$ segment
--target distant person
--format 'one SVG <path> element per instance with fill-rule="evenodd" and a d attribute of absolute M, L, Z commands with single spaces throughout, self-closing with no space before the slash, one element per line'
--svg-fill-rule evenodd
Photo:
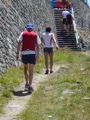
<path fill-rule="evenodd" d="M 71 0 L 68 0 L 68 9 L 71 10 Z"/>
<path fill-rule="evenodd" d="M 69 13 L 69 12 L 65 7 L 63 11 L 62 11 L 63 23 L 64 29 L 68 28 L 67 27 L 67 24 L 66 17 Z"/>
<path fill-rule="evenodd" d="M 66 0 L 62 0 L 62 8 L 66 8 Z"/>
<path fill-rule="evenodd" d="M 73 23 L 74 18 L 73 17 L 71 13 L 71 11 L 70 11 L 66 18 L 67 26 L 68 34 L 72 33 Z"/>
<path fill-rule="evenodd" d="M 21 49 L 21 54 L 22 54 L 21 58 L 24 65 L 24 72 L 26 84 L 25 85 L 25 90 L 28 90 L 29 93 L 33 92 L 32 84 L 33 74 L 34 66 L 36 63 L 36 58 L 38 61 L 39 55 L 39 46 L 41 43 L 41 41 L 37 33 L 35 32 L 34 32 L 33 28 L 34 30 L 34 25 L 31 23 L 30 23 L 26 26 L 26 30 L 21 33 L 18 40 L 18 43 L 16 55 L 16 60 L 20 59 L 19 58 L 19 52 Z M 37 52 L 37 56 L 36 57 L 36 52 Z M 35 51 L 36 49 L 37 51 Z"/>
<path fill-rule="evenodd" d="M 53 41 L 55 43 L 56 49 L 59 49 L 58 44 L 57 46 L 56 40 L 54 35 L 55 34 L 51 32 L 51 28 L 49 27 L 47 27 L 45 32 L 43 33 L 41 38 L 42 44 L 44 48 L 44 52 L 45 64 L 46 70 L 45 74 L 48 74 L 49 72 L 49 62 L 48 57 L 50 57 L 50 73 L 53 73 Z"/>

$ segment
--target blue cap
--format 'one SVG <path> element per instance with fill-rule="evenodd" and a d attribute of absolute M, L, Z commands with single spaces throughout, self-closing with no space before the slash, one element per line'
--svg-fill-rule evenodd
<path fill-rule="evenodd" d="M 28 23 L 30 24 L 27 24 L 26 28 L 28 29 L 31 28 L 29 29 L 34 29 L 34 25 L 32 23 Z"/>

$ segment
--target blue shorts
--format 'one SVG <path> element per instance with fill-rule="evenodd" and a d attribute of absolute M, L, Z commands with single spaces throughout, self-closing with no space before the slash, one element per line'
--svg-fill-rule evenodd
<path fill-rule="evenodd" d="M 74 23 L 72 21 L 68 21 L 67 24 L 68 25 L 72 25 Z"/>
<path fill-rule="evenodd" d="M 27 63 L 32 64 L 36 64 L 36 55 L 34 54 L 28 54 L 26 55 L 22 55 L 21 59 L 22 57 L 22 62 L 25 64 L 29 64 Z"/>
<path fill-rule="evenodd" d="M 52 53 L 53 53 L 53 48 L 44 48 L 44 52 L 48 52 L 49 54 Z"/>

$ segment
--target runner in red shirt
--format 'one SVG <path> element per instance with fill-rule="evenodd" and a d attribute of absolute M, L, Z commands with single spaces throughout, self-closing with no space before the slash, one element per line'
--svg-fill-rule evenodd
<path fill-rule="evenodd" d="M 31 23 L 30 23 L 26 26 L 26 30 L 21 33 L 18 40 L 18 43 L 16 55 L 16 60 L 20 59 L 19 58 L 19 52 L 21 49 L 21 54 L 22 54 L 21 58 L 24 65 L 24 72 L 26 84 L 25 85 L 25 90 L 29 90 L 28 91 L 30 94 L 33 90 L 32 85 L 33 74 L 34 66 L 36 63 L 36 58 L 38 61 L 39 55 L 39 46 L 41 43 L 41 41 L 39 37 L 35 31 L 34 33 L 34 25 Z M 37 53 L 37 59 L 36 56 L 36 51 Z"/>

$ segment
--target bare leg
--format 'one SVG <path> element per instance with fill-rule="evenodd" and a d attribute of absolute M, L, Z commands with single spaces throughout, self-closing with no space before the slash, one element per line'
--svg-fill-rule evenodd
<path fill-rule="evenodd" d="M 44 52 L 45 64 L 46 69 L 48 69 L 48 52 Z"/>
<path fill-rule="evenodd" d="M 67 25 L 67 31 L 69 34 L 69 25 Z"/>
<path fill-rule="evenodd" d="M 69 32 L 70 34 L 71 27 L 69 24 Z"/>
<path fill-rule="evenodd" d="M 70 27 L 70 31 L 72 34 L 72 30 L 73 26 L 71 23 Z"/>
<path fill-rule="evenodd" d="M 27 84 L 28 82 L 29 77 L 28 70 L 28 64 L 24 64 L 24 74 L 26 82 Z"/>
<path fill-rule="evenodd" d="M 31 86 L 32 82 L 33 76 L 34 64 L 29 64 L 29 86 Z"/>
<path fill-rule="evenodd" d="M 49 54 L 50 58 L 50 70 L 52 70 L 53 66 L 53 53 L 51 53 Z"/>

